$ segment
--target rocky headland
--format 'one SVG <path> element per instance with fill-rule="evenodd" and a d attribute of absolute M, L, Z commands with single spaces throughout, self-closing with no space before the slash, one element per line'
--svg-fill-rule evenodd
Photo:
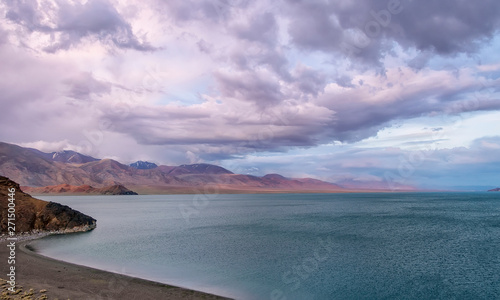
<path fill-rule="evenodd" d="M 100 188 L 96 188 L 89 185 L 85 185 L 75 186 L 67 184 L 60 184 L 62 185 L 57 185 L 41 187 L 20 187 L 28 193 L 36 195 L 47 194 L 60 194 L 83 195 L 139 195 L 133 191 L 128 189 L 122 185 L 116 185 L 108 186 Z"/>
<path fill-rule="evenodd" d="M 0 214 L 1 218 L 0 225 L 0 232 L 2 235 L 8 233 L 9 207 L 9 203 L 13 202 L 15 205 L 14 221 L 16 235 L 23 233 L 37 233 L 41 232 L 60 233 L 81 232 L 90 231 L 96 227 L 96 220 L 91 217 L 70 208 L 70 207 L 53 202 L 49 202 L 37 199 L 22 191 L 19 184 L 4 176 L 0 176 Z M 9 199 L 15 199 L 10 202 Z"/>

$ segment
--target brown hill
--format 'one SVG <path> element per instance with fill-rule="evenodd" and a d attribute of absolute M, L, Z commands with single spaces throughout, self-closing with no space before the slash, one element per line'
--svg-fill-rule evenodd
<path fill-rule="evenodd" d="M 64 192 L 73 189 L 66 186 L 59 186 L 65 184 L 76 187 L 87 186 L 98 188 L 120 185 L 142 193 L 198 193 L 205 190 L 210 190 L 222 193 L 227 192 L 334 192 L 343 191 L 343 188 L 335 184 L 308 178 L 296 179 L 286 178 L 277 174 L 272 174 L 261 177 L 247 175 L 235 174 L 219 166 L 207 164 L 198 164 L 175 166 L 160 166 L 149 169 L 139 169 L 122 164 L 114 160 L 108 159 L 97 160 L 79 164 L 64 161 L 54 161 L 49 154 L 10 144 L 0 142 L 0 174 L 16 180 L 23 186 L 36 187 L 46 187 L 47 192 L 54 192 L 58 189 Z M 71 152 L 71 155 L 79 157 L 77 153 Z M 37 193 L 44 191 L 30 190 Z"/>
<path fill-rule="evenodd" d="M 43 201 L 32 197 L 30 195 L 23 192 L 18 184 L 6 177 L 0 176 L 0 206 L 1 210 L 0 233 L 7 233 L 8 231 L 9 208 L 9 189 L 14 189 L 15 192 L 13 196 L 15 207 L 15 221 L 15 234 L 34 231 L 48 231 L 71 232 L 88 231 L 94 229 L 96 225 L 96 220 L 90 217 L 61 204 Z"/>
<path fill-rule="evenodd" d="M 121 185 L 115 185 L 99 188 L 95 188 L 89 185 L 74 186 L 67 184 L 63 184 L 59 185 L 50 186 L 42 187 L 21 187 L 26 192 L 32 194 L 65 194 L 98 195 L 138 195 L 134 192 Z"/>

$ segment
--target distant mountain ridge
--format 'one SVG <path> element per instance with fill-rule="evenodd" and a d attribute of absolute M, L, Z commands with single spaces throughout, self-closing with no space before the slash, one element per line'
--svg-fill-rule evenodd
<path fill-rule="evenodd" d="M 80 164 L 81 164 L 100 160 L 90 156 L 84 155 L 74 151 L 68 150 L 59 151 L 57 152 L 45 153 L 33 148 L 27 148 L 30 150 L 44 158 L 57 162 Z"/>
<path fill-rule="evenodd" d="M 138 161 L 128 165 L 136 169 L 153 169 L 159 166 L 154 163 L 153 163 L 145 161 Z"/>
<path fill-rule="evenodd" d="M 336 184 L 310 178 L 287 178 L 278 174 L 269 174 L 261 177 L 234 173 L 222 167 L 214 165 L 201 163 L 188 165 L 170 166 L 161 165 L 154 168 L 136 168 L 111 159 L 98 159 L 71 151 L 45 153 L 34 149 L 26 148 L 11 144 L 0 142 L 0 174 L 12 178 L 22 185 L 37 188 L 50 186 L 69 185 L 78 187 L 85 185 L 97 188 L 103 188 L 107 186 L 121 185 L 140 194 L 145 193 L 163 194 L 168 193 L 207 193 L 302 192 L 341 192 L 350 191 Z"/>

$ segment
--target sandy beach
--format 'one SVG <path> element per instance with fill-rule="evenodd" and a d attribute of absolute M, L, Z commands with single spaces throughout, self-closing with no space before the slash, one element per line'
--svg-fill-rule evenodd
<path fill-rule="evenodd" d="M 228 299 L 222 297 L 141 279 L 113 273 L 64 262 L 45 257 L 29 250 L 29 241 L 18 242 L 16 252 L 16 284 L 18 291 L 17 295 L 8 295 L 6 290 L 7 286 L 6 281 L 9 267 L 8 262 L 9 250 L 6 241 L 0 241 L 0 265 L 2 293 L 0 299 L 104 299 Z"/>

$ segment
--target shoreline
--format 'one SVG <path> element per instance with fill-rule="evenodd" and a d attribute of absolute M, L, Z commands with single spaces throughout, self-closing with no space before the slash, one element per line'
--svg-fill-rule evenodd
<path fill-rule="evenodd" d="M 357 194 L 355 193 L 361 194 L 378 193 L 382 194 L 399 193 L 418 193 L 441 192 L 462 192 L 460 191 L 451 191 L 429 190 L 379 190 L 375 189 L 371 190 L 368 189 L 362 190 L 349 189 L 351 190 L 336 190 L 334 191 L 322 190 L 261 190 L 257 191 L 253 190 L 228 190 L 206 191 L 198 191 L 194 192 L 190 191 L 149 191 L 139 190 L 138 196 L 146 196 L 153 195 L 157 196 L 166 195 L 170 196 L 173 195 L 219 195 L 254 195 L 277 194 Z M 133 195 L 120 195 L 98 194 L 76 193 L 65 193 L 30 193 L 30 195 L 34 197 L 53 196 L 135 196 Z"/>
<path fill-rule="evenodd" d="M 203 299 L 230 299 L 224 297 L 139 278 L 97 269 L 72 263 L 62 261 L 41 255 L 31 250 L 29 244 L 34 240 L 43 236 L 32 236 L 16 241 L 16 290 L 22 289 L 17 295 L 20 300 L 22 295 L 31 293 L 34 299 L 67 299 L 73 300 L 78 299 L 184 299 L 190 300 Z M 8 252 L 7 241 L 0 239 L 0 272 L 3 286 L 5 282 L 8 266 L 7 262 Z M 15 298 L 3 298 L 6 289 L 2 288 L 2 299 L 17 299 Z"/>

